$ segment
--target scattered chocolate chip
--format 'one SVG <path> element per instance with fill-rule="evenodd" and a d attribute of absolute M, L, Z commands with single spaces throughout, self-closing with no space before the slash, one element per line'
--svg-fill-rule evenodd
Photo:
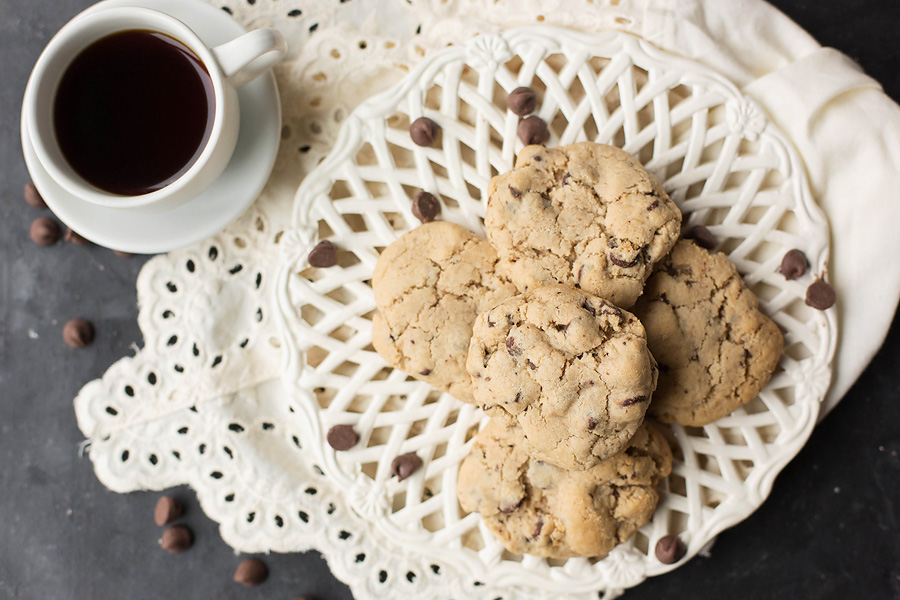
<path fill-rule="evenodd" d="M 639 262 L 637 257 L 633 260 L 629 262 L 610 254 L 609 257 L 610 260 L 613 264 L 622 268 L 629 268 L 633 267 Z"/>
<path fill-rule="evenodd" d="M 527 145 L 543 144 L 549 137 L 549 130 L 545 121 L 534 115 L 532 115 L 520 121 L 518 128 L 518 135 L 521 141 Z M 533 159 L 539 161 L 538 156 L 534 156 Z"/>
<path fill-rule="evenodd" d="M 256 586 L 264 582 L 268 576 L 268 568 L 261 560 L 253 558 L 245 560 L 238 565 L 233 577 L 234 581 L 248 587 Z"/>
<path fill-rule="evenodd" d="M 133 256 L 133 254 L 127 252 L 115 250 L 113 251 L 114 255 L 115 255 L 119 257 L 128 258 Z"/>
<path fill-rule="evenodd" d="M 423 463 L 421 458 L 413 452 L 401 455 L 394 458 L 391 465 L 391 471 L 394 476 L 397 476 L 399 481 L 402 481 L 414 473 Z"/>
<path fill-rule="evenodd" d="M 597 312 L 595 308 L 589 304 L 589 303 L 586 299 L 582 305 L 582 308 L 588 312 L 593 316 L 596 316 Z"/>
<path fill-rule="evenodd" d="M 659 201 L 660 200 L 656 199 L 649 205 L 648 206 L 646 210 L 649 212 L 655 210 L 659 205 Z"/>
<path fill-rule="evenodd" d="M 522 86 L 515 89 L 507 95 L 507 106 L 509 110 L 520 117 L 525 116 L 533 112 L 536 106 L 537 98 L 535 93 L 531 88 Z"/>
<path fill-rule="evenodd" d="M 791 280 L 796 279 L 805 274 L 808 266 L 808 262 L 803 252 L 797 249 L 792 249 L 785 254 L 781 263 L 781 271 L 786 280 Z"/>
<path fill-rule="evenodd" d="M 655 549 L 655 554 L 658 560 L 665 564 L 673 564 L 680 560 L 686 552 L 685 546 L 677 536 L 673 535 L 665 535 L 657 543 Z"/>
<path fill-rule="evenodd" d="M 505 343 L 508 353 L 512 356 L 517 356 L 522 354 L 522 350 L 517 345 L 515 340 L 512 336 L 506 337 Z"/>
<path fill-rule="evenodd" d="M 636 404 L 644 402 L 648 400 L 647 396 L 642 395 L 630 398 L 629 398 L 622 402 L 621 406 L 626 407 Z"/>
<path fill-rule="evenodd" d="M 419 146 L 428 147 L 433 145 L 439 129 L 438 125 L 432 120 L 426 117 L 419 117 L 411 123 L 409 130 L 410 136 L 413 142 Z"/>
<path fill-rule="evenodd" d="M 709 229 L 703 226 L 696 226 L 693 227 L 683 234 L 683 238 L 692 240 L 699 246 L 705 249 L 709 250 L 713 249 L 718 244 L 716 239 Z"/>
<path fill-rule="evenodd" d="M 56 243 L 61 238 L 61 233 L 59 225 L 53 220 L 47 217 L 41 217 L 33 221 L 30 228 L 30 236 L 33 242 L 41 246 L 50 246 Z"/>
<path fill-rule="evenodd" d="M 337 248 L 330 240 L 323 240 L 313 247 L 308 256 L 308 261 L 310 266 L 318 268 L 327 268 L 337 265 Z"/>
<path fill-rule="evenodd" d="M 162 548 L 173 554 L 182 552 L 190 548 L 193 542 L 193 536 L 191 531 L 185 525 L 177 525 L 168 528 L 163 532 L 160 544 Z"/>
<path fill-rule="evenodd" d="M 587 428 L 589 431 L 594 429 L 599 423 L 599 422 L 596 418 L 592 417 L 588 419 Z"/>
<path fill-rule="evenodd" d="M 419 374 L 422 376 L 427 376 L 431 374 L 431 369 L 425 369 L 419 372 Z"/>
<path fill-rule="evenodd" d="M 88 246 L 91 242 L 70 228 L 68 228 L 64 238 L 65 241 L 80 246 Z"/>
<path fill-rule="evenodd" d="M 424 191 L 418 191 L 414 197 L 412 205 L 412 214 L 423 223 L 427 223 L 433 221 L 438 214 L 440 214 L 441 209 L 439 201 L 431 193 Z"/>
<path fill-rule="evenodd" d="M 29 183 L 24 186 L 24 198 L 27 203 L 34 208 L 43 209 L 49 208 L 33 183 Z"/>
<path fill-rule="evenodd" d="M 181 516 L 183 512 L 183 508 L 180 502 L 171 497 L 163 496 L 158 501 L 155 508 L 154 515 L 155 522 L 159 526 L 164 526 L 171 523 Z"/>
<path fill-rule="evenodd" d="M 513 198 L 518 198 L 521 196 L 521 192 L 517 189 L 510 185 L 511 186 L 508 186 L 509 191 Z"/>
<path fill-rule="evenodd" d="M 359 438 L 352 426 L 348 425 L 336 425 L 328 430 L 326 437 L 327 442 L 334 450 L 341 451 L 345 451 L 350 449 L 358 442 Z"/>
<path fill-rule="evenodd" d="M 66 323 L 63 329 L 62 336 L 65 343 L 72 348 L 82 348 L 91 344 L 94 338 L 94 329 L 91 323 L 83 319 L 78 318 L 70 320 Z"/>
<path fill-rule="evenodd" d="M 569 181 L 571 178 L 571 174 L 567 172 L 563 177 L 562 182 L 563 186 L 568 185 Z"/>
<path fill-rule="evenodd" d="M 825 310 L 833 306 L 836 299 L 836 295 L 834 289 L 826 282 L 822 278 L 818 278 L 807 288 L 806 295 L 806 304 L 818 310 Z"/>
<path fill-rule="evenodd" d="M 526 364 L 530 370 L 537 370 L 538 366 L 529 359 L 526 359 Z"/>

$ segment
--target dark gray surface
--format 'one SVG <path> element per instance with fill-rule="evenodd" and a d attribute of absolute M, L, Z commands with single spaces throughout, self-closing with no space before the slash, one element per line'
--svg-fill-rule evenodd
<path fill-rule="evenodd" d="M 61 243 L 49 249 L 35 247 L 28 238 L 28 224 L 42 213 L 23 204 L 21 190 L 28 179 L 19 144 L 19 114 L 26 77 L 43 46 L 60 26 L 91 2 L 87 0 L 0 0 L 0 132 L 0 359 L 0 598 L 107 599 L 208 598 L 275 599 L 309 595 L 321 600 L 350 598 L 348 590 L 334 579 L 317 553 L 266 556 L 272 576 L 256 589 L 243 589 L 229 580 L 240 559 L 220 540 L 216 525 L 202 514 L 191 490 L 173 491 L 188 506 L 184 521 L 195 531 L 196 543 L 185 555 L 171 556 L 156 547 L 159 530 L 151 519 L 158 493 L 113 494 L 96 481 L 89 459 L 77 455 L 81 439 L 70 403 L 78 389 L 141 341 L 136 319 L 134 282 L 144 258 L 121 259 L 98 247 L 82 248 Z M 698 558 L 672 574 L 650 580 L 628 594 L 628 598 L 900 598 L 900 345 L 900 323 L 896 319 L 885 345 L 865 374 L 776 482 L 771 497 L 753 517 L 721 535 L 709 558 Z M 894 99 L 900 98 L 900 47 L 896 32 L 900 19 L 898 0 L 781 0 L 774 2 L 824 43 L 845 51 L 881 82 Z M 60 331 L 65 321 L 80 315 L 97 323 L 98 335 L 94 346 L 77 352 L 61 344 Z"/>

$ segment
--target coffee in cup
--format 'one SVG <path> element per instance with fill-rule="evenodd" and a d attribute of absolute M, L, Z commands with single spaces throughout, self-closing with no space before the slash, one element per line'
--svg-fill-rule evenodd
<path fill-rule="evenodd" d="M 165 34 L 149 30 L 127 30 L 109 35 L 94 42 L 75 57 L 62 76 L 54 102 L 54 129 L 63 156 L 76 173 L 93 186 L 116 195 L 135 196 L 157 191 L 178 179 L 195 163 L 210 137 L 215 109 L 215 97 L 209 72 L 197 56 L 181 42 Z"/>

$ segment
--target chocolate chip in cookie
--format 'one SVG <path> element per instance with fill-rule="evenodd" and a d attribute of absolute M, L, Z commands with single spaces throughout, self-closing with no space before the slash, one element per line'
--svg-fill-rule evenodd
<path fill-rule="evenodd" d="M 439 213 L 441 209 L 439 201 L 430 193 L 425 191 L 418 191 L 414 197 L 412 205 L 412 214 L 423 223 L 432 222 Z"/>
<path fill-rule="evenodd" d="M 508 109 L 515 114 L 521 117 L 528 115 L 535 110 L 537 99 L 535 92 L 531 88 L 522 86 L 515 89 L 508 94 L 506 102 Z"/>
<path fill-rule="evenodd" d="M 781 263 L 781 271 L 786 280 L 794 280 L 804 275 L 808 267 L 808 262 L 803 252 L 797 249 L 792 249 L 785 254 Z"/>
<path fill-rule="evenodd" d="M 825 310 L 832 307 L 836 300 L 836 295 L 834 289 L 826 282 L 822 278 L 818 278 L 807 288 L 806 295 L 806 304 L 813 308 L 820 310 Z"/>
<path fill-rule="evenodd" d="M 424 147 L 429 147 L 433 145 L 438 133 L 439 129 L 438 125 L 431 119 L 426 117 L 420 117 L 413 121 L 409 128 L 410 137 L 416 145 Z"/>
<path fill-rule="evenodd" d="M 521 120 L 518 126 L 518 135 L 521 141 L 527 145 L 540 145 L 547 141 L 549 137 L 549 130 L 546 122 L 538 116 L 532 115 Z"/>

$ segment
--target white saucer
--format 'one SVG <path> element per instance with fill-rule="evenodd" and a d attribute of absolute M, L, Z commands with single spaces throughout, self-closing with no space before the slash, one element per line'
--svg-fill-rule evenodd
<path fill-rule="evenodd" d="M 197 198 L 172 209 L 155 212 L 102 207 L 71 196 L 52 180 L 38 160 L 31 143 L 24 117 L 22 121 L 22 141 L 26 164 L 34 183 L 50 208 L 64 223 L 86 238 L 102 246 L 133 253 L 161 253 L 188 245 L 217 233 L 241 215 L 260 194 L 273 168 L 281 137 L 281 108 L 274 75 L 270 72 L 237 90 L 241 108 L 241 128 L 234 154 L 222 175 Z M 162 11 L 186 23 L 205 42 L 211 46 L 219 45 L 245 33 L 245 29 L 223 11 L 197 0 L 107 0 L 90 8 L 79 16 L 115 6 L 139 6 Z"/>

